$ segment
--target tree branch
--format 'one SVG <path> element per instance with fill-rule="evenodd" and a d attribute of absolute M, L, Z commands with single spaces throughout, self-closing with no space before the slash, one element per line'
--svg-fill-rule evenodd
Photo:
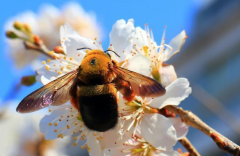
<path fill-rule="evenodd" d="M 216 131 L 210 127 L 205 123 L 198 117 L 190 111 L 186 111 L 181 108 L 179 108 L 175 106 L 166 106 L 165 108 L 170 111 L 178 115 L 179 115 L 183 122 L 190 126 L 191 126 L 201 131 L 210 137 L 211 137 L 218 147 L 226 152 L 236 156 L 240 156 L 240 147 L 236 144 L 231 141 Z"/>
<path fill-rule="evenodd" d="M 186 137 L 183 138 L 178 141 L 185 147 L 185 149 L 189 152 L 190 156 L 200 156 L 200 155 L 195 148 L 191 143 Z"/>
<path fill-rule="evenodd" d="M 24 44 L 26 49 L 30 49 L 38 51 L 43 54 L 50 58 L 55 59 L 56 59 L 56 55 L 54 53 L 50 54 L 52 53 L 49 53 L 49 51 L 45 45 L 41 42 L 40 44 L 39 42 L 39 45 L 32 43 L 28 41 L 24 41 Z"/>

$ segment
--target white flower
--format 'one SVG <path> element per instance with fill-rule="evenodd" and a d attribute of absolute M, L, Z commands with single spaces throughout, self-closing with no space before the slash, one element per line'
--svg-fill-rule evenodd
<path fill-rule="evenodd" d="M 23 23 L 27 23 L 31 28 L 33 33 L 39 36 L 51 51 L 56 45 L 58 45 L 60 40 L 59 31 L 60 26 L 66 22 L 70 24 L 75 30 L 83 36 L 91 38 L 100 37 L 100 30 L 99 26 L 96 21 L 95 15 L 87 13 L 83 9 L 79 4 L 75 3 L 67 3 L 61 10 L 51 5 L 45 5 L 40 8 L 39 13 L 29 12 L 25 12 L 12 18 L 6 22 L 5 26 L 5 30 L 13 30 L 12 26 L 15 21 L 19 21 Z M 8 47 L 7 51 L 14 60 L 17 67 L 21 68 L 25 66 L 30 63 L 36 63 L 36 59 L 39 57 L 39 53 L 33 50 L 26 50 L 23 44 L 23 41 L 15 39 L 16 40 L 8 39 L 7 42 Z M 40 57 L 39 60 L 41 60 L 45 57 Z M 33 65 L 38 66 L 39 64 Z M 23 36 L 23 34 L 20 35 Z"/>
<path fill-rule="evenodd" d="M 189 83 L 186 79 L 182 78 L 178 78 L 172 83 L 166 87 L 166 92 L 163 96 L 157 97 L 153 99 L 147 98 L 143 99 L 136 96 L 134 101 L 130 102 L 127 102 L 120 98 L 119 105 L 119 111 L 121 118 L 127 121 L 129 120 L 131 121 L 124 133 L 131 131 L 134 136 L 139 128 L 142 137 L 148 142 L 156 148 L 166 151 L 171 151 L 177 140 L 181 138 L 187 134 L 188 129 L 186 125 L 181 122 L 179 122 L 178 118 L 172 118 L 170 119 L 158 113 L 157 109 L 161 109 L 167 105 L 175 105 L 175 106 L 179 105 L 181 101 L 188 97 L 191 92 L 191 88 L 189 87 Z"/>
<path fill-rule="evenodd" d="M 110 148 L 105 149 L 104 153 L 105 155 L 106 156 L 123 156 L 121 155 L 128 156 L 135 156 L 133 155 L 140 156 L 138 155 L 145 156 L 179 156 L 181 155 L 177 152 L 173 150 L 169 151 L 164 151 L 160 149 L 155 148 L 154 146 L 150 144 L 145 140 L 143 138 L 136 135 L 134 137 L 130 138 L 125 142 L 121 145 Z"/>
<path fill-rule="evenodd" d="M 187 38 L 185 31 L 183 31 L 178 35 L 171 40 L 169 44 L 165 44 L 165 30 L 162 37 L 162 40 L 159 46 L 157 44 L 154 40 L 153 34 L 151 30 L 150 31 L 147 24 L 144 30 L 139 27 L 136 27 L 133 34 L 131 34 L 131 43 L 133 42 L 134 45 L 131 53 L 133 57 L 131 58 L 136 60 L 133 62 L 129 61 L 127 65 L 124 67 L 129 68 L 129 66 L 135 66 L 136 69 L 140 66 L 144 66 L 149 69 L 147 73 L 141 73 L 150 76 L 151 73 L 153 77 L 154 78 L 159 81 L 165 86 L 169 85 L 172 82 L 177 78 L 177 76 L 173 66 L 165 63 L 164 62 L 171 58 L 174 55 L 179 52 L 181 48 L 185 42 L 186 36 Z M 138 54 L 145 56 L 146 57 L 139 57 Z M 144 65 L 143 64 L 142 62 L 145 62 Z M 148 58 L 148 60 L 145 59 Z"/>

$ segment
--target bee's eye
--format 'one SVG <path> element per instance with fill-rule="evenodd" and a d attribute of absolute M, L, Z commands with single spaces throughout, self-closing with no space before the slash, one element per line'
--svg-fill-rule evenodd
<path fill-rule="evenodd" d="M 95 57 L 94 59 L 92 59 L 90 63 L 91 65 L 95 65 L 96 63 Z"/>

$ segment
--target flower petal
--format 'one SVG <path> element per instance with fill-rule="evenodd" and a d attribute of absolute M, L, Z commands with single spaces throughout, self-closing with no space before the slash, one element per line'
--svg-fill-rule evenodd
<path fill-rule="evenodd" d="M 175 80 L 177 79 L 177 77 L 174 67 L 171 65 L 165 65 L 164 67 L 163 65 L 161 69 L 160 67 L 159 73 L 160 71 L 161 82 L 164 86 L 168 86 L 170 84 Z"/>
<path fill-rule="evenodd" d="M 184 29 L 182 32 L 175 37 L 170 41 L 169 46 L 173 48 L 172 49 L 168 48 L 164 51 L 164 57 L 163 61 L 167 61 L 169 59 L 175 54 L 179 52 L 184 44 L 187 36 L 186 37 L 186 33 Z"/>
<path fill-rule="evenodd" d="M 52 106 L 50 110 L 51 110 L 51 114 L 44 116 L 44 117 L 40 122 L 40 129 L 42 133 L 45 133 L 45 138 L 48 140 L 59 138 L 62 138 L 66 136 L 72 135 L 74 130 L 75 132 L 79 131 L 79 126 L 80 128 L 83 124 L 82 121 L 81 121 L 77 119 L 78 113 L 78 111 L 70 105 L 68 104 L 64 104 L 66 105 L 56 106 Z"/>
<path fill-rule="evenodd" d="M 131 36 L 134 30 L 134 20 L 130 18 L 126 24 L 126 21 L 122 19 L 123 20 L 119 20 L 113 25 L 112 30 L 109 36 L 110 36 L 110 43 L 112 44 L 113 48 L 113 50 L 117 52 L 120 56 L 120 60 L 118 61 L 122 61 L 125 60 L 126 55 L 129 54 L 132 49 L 133 45 L 133 43 L 131 39 Z M 123 52 L 124 50 L 124 54 Z"/>
<path fill-rule="evenodd" d="M 64 24 L 64 25 L 60 27 L 60 36 L 61 46 L 63 47 L 65 54 L 66 52 L 66 47 L 64 43 L 64 40 L 67 39 L 68 36 L 71 35 L 77 34 L 77 32 L 75 32 L 71 26 L 67 23 Z"/>
<path fill-rule="evenodd" d="M 151 73 L 151 63 L 149 59 L 143 55 L 137 55 L 133 57 L 129 60 L 129 61 L 127 65 L 124 67 L 132 71 L 142 74 L 146 76 L 149 76 Z"/>
<path fill-rule="evenodd" d="M 74 59 L 78 62 L 81 62 L 85 55 L 85 50 L 78 50 L 76 49 L 83 48 L 98 49 L 102 50 L 102 46 L 100 45 L 96 42 L 92 40 L 81 36 L 73 30 L 70 26 L 71 25 L 65 24 L 66 25 L 62 26 L 60 31 L 61 33 L 61 37 L 65 37 L 63 38 L 65 39 L 61 38 L 62 42 L 62 45 L 68 57 L 76 58 Z"/>
<path fill-rule="evenodd" d="M 70 64 L 68 61 L 71 59 L 68 57 L 65 58 L 67 59 L 60 58 L 62 59 L 53 60 L 45 62 L 45 65 L 44 65 L 37 70 L 37 75 L 38 73 L 37 80 L 39 81 L 45 85 L 46 84 L 50 82 L 58 77 L 71 71 L 76 69 L 78 66 L 78 64 L 74 59 L 70 62 L 74 62 L 74 64 Z"/>
<path fill-rule="evenodd" d="M 172 148 L 176 143 L 177 141 L 176 132 L 173 126 L 169 120 L 165 117 L 161 115 L 157 114 L 145 114 L 140 125 L 141 130 L 141 134 L 144 139 L 156 148 L 162 150 L 172 150 Z"/>
<path fill-rule="evenodd" d="M 181 139 L 187 135 L 188 131 L 188 126 L 183 122 L 182 122 L 180 118 L 168 118 L 171 122 L 175 129 L 176 129 L 177 135 L 178 140 Z"/>
<path fill-rule="evenodd" d="M 54 125 L 53 121 L 56 122 L 59 120 L 55 120 L 61 116 L 61 114 L 65 114 L 68 110 L 69 106 L 67 105 L 63 105 L 56 108 L 55 106 L 56 109 L 53 110 L 51 114 L 44 116 L 41 120 L 39 125 L 41 133 L 45 133 L 45 138 L 46 140 L 50 140 L 58 138 L 58 136 L 57 138 L 58 133 L 54 132 L 54 128 L 55 130 L 56 128 Z M 49 125 L 49 123 L 52 123 L 52 125 Z"/>
<path fill-rule="evenodd" d="M 121 152 L 127 148 L 122 145 L 121 146 L 117 146 L 112 148 L 108 148 L 104 150 L 104 156 L 124 156 L 122 155 L 127 156 L 131 156 L 132 155 L 131 152 L 128 152 L 128 154 L 126 153 Z"/>
<path fill-rule="evenodd" d="M 173 151 L 166 151 L 154 150 L 151 154 L 151 156 L 180 156 L 180 155 L 177 151 L 171 150 Z"/>
<path fill-rule="evenodd" d="M 168 105 L 179 105 L 181 101 L 188 97 L 192 90 L 191 91 L 191 87 L 189 87 L 189 81 L 185 78 L 179 78 L 166 87 L 166 93 L 162 96 L 153 99 L 153 100 L 149 105 L 152 107 L 159 108 L 159 109 L 164 107 Z"/>
<path fill-rule="evenodd" d="M 54 75 L 51 75 L 51 77 L 48 77 L 48 78 L 43 75 L 37 75 L 36 78 L 36 80 L 44 85 L 45 85 L 52 81 L 54 77 Z M 48 74 L 48 76 L 49 76 L 49 75 Z"/>
<path fill-rule="evenodd" d="M 101 146 L 99 140 L 96 139 L 96 135 L 95 137 L 93 133 L 95 132 L 90 131 L 87 136 L 87 144 L 90 149 L 89 151 L 89 155 L 92 156 L 102 156 L 104 155 L 103 153 L 103 149 L 102 151 Z"/>

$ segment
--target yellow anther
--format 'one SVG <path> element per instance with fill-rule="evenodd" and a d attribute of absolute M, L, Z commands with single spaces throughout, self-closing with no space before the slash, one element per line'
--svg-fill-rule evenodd
<path fill-rule="evenodd" d="M 50 112 L 52 112 L 52 109 L 47 110 Z"/>
<path fill-rule="evenodd" d="M 52 55 L 54 54 L 54 51 L 49 51 L 49 54 Z"/>
<path fill-rule="evenodd" d="M 51 60 L 49 59 L 47 59 L 47 62 L 51 62 Z"/>
<path fill-rule="evenodd" d="M 54 126 L 58 126 L 57 122 L 56 124 L 55 122 Z"/>
<path fill-rule="evenodd" d="M 78 138 L 75 136 L 72 138 L 75 140 Z"/>
<path fill-rule="evenodd" d="M 54 132 L 57 132 L 57 129 L 55 129 Z"/>
<path fill-rule="evenodd" d="M 59 75 L 63 74 L 61 73 L 63 72 L 58 72 Z"/>
<path fill-rule="evenodd" d="M 46 64 L 46 61 L 42 61 L 42 64 Z"/>
<path fill-rule="evenodd" d="M 74 144 L 73 142 L 73 146 L 76 146 L 77 145 L 76 141 Z"/>
<path fill-rule="evenodd" d="M 63 138 L 63 134 L 58 134 L 57 138 L 58 137 L 59 138 Z"/>
<path fill-rule="evenodd" d="M 84 149 L 84 146 L 81 146 L 81 149 Z"/>
<path fill-rule="evenodd" d="M 69 125 L 66 126 L 68 130 L 70 127 Z"/>
<path fill-rule="evenodd" d="M 143 49 L 146 54 L 148 51 L 148 46 L 143 46 Z"/>
<path fill-rule="evenodd" d="M 50 126 L 53 124 L 50 122 L 49 125 Z"/>
<path fill-rule="evenodd" d="M 51 68 L 47 65 L 46 64 L 45 68 L 48 72 L 50 69 Z"/>

